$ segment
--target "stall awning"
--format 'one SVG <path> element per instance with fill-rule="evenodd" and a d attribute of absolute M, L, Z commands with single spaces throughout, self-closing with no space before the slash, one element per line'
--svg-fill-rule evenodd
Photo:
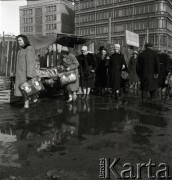
<path fill-rule="evenodd" d="M 70 34 L 57 34 L 57 38 L 56 43 L 61 44 L 59 45 L 70 47 L 74 47 L 74 45 L 83 44 L 85 44 L 88 40 L 88 39 L 82 36 L 78 36 Z"/>
<path fill-rule="evenodd" d="M 35 35 L 31 35 L 29 38 L 29 40 L 32 46 L 37 50 L 38 50 L 49 47 L 51 45 L 54 43 L 55 43 L 59 44 L 63 46 L 72 47 L 72 48 L 76 45 L 80 44 L 84 44 L 90 40 L 91 39 L 88 39 L 82 36 L 79 36 L 71 34 L 66 34 L 58 33 L 57 35 L 49 36 Z"/>
<path fill-rule="evenodd" d="M 37 50 L 43 49 L 48 47 L 54 43 L 56 42 L 57 37 L 56 35 L 50 36 L 35 35 L 31 35 L 29 38 L 30 44 Z"/>

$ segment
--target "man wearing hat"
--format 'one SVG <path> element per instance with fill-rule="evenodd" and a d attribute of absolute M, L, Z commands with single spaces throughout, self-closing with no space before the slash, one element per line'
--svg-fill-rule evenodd
<path fill-rule="evenodd" d="M 149 91 L 151 99 L 155 98 L 155 93 L 158 88 L 158 77 L 160 69 L 160 65 L 158 57 L 158 54 L 152 49 L 153 45 L 150 43 L 146 43 L 145 46 L 145 50 L 140 53 L 138 57 L 137 65 L 136 66 L 136 70 L 137 74 L 140 79 L 141 83 L 141 87 L 140 88 L 142 92 L 141 95 L 143 101 L 144 97 L 145 91 Z"/>

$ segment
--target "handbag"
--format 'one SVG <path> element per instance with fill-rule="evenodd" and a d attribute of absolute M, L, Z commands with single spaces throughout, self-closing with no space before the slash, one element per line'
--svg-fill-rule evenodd
<path fill-rule="evenodd" d="M 25 98 L 27 98 L 38 93 L 39 92 L 44 90 L 45 89 L 42 82 L 40 77 L 35 77 L 19 85 L 19 87 L 21 91 Z"/>
<path fill-rule="evenodd" d="M 129 75 L 128 72 L 124 71 L 122 71 L 121 74 L 121 78 L 125 80 L 127 79 Z"/>
<path fill-rule="evenodd" d="M 72 83 L 75 83 L 77 80 L 76 74 L 72 71 L 67 72 L 63 73 L 61 77 L 60 78 L 60 82 L 62 86 L 65 85 Z"/>

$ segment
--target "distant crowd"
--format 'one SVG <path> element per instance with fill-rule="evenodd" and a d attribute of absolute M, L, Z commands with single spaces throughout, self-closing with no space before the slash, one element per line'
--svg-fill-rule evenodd
<path fill-rule="evenodd" d="M 155 99 L 156 92 L 160 89 L 160 94 L 162 99 L 171 96 L 172 92 L 172 86 L 171 65 L 168 54 L 158 51 L 158 52 L 153 49 L 153 45 L 150 43 L 145 43 L 145 50 L 141 51 L 133 51 L 132 57 L 129 58 L 129 63 L 127 64 L 123 54 L 121 52 L 121 48 L 119 44 L 114 45 L 113 53 L 109 54 L 107 50 L 104 46 L 99 47 L 99 52 L 96 54 L 89 52 L 87 46 L 82 46 L 80 55 L 76 57 L 71 53 L 69 52 L 68 47 L 62 47 L 60 59 L 59 60 L 57 66 L 62 69 L 70 75 L 70 72 L 74 73 L 76 78 L 74 82 L 63 85 L 64 93 L 67 102 L 69 103 L 75 100 L 76 102 L 78 89 L 81 88 L 82 94 L 81 99 L 83 100 L 88 98 L 92 89 L 96 95 L 104 95 L 110 92 L 112 98 L 119 99 L 126 93 L 126 86 L 128 85 L 129 88 L 139 90 L 141 91 L 141 97 L 143 101 L 146 99 L 147 92 L 149 92 L 151 100 Z M 20 47 L 18 54 L 16 69 L 15 96 L 22 96 L 21 89 L 20 91 L 19 85 L 24 82 L 36 76 L 35 63 L 35 57 L 34 50 L 30 44 L 26 36 L 22 35 L 18 35 L 17 40 Z M 24 109 L 28 109 L 29 107 L 30 98 L 25 99 Z M 37 102 L 37 97 L 35 97 L 33 101 Z M 63 75 L 59 73 L 59 79 Z"/>

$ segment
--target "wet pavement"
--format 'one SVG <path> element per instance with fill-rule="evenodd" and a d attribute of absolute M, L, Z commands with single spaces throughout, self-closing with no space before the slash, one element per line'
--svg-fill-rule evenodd
<path fill-rule="evenodd" d="M 49 98 L 42 98 L 40 103 L 36 106 L 32 107 L 26 112 L 19 112 L 23 104 L 20 101 L 12 104 L 0 104 L 0 180 L 10 179 L 17 179 L 30 180 L 35 179 L 40 180 L 49 179 L 84 180 L 98 180 L 100 173 L 99 158 L 120 158 L 120 161 L 116 167 L 119 173 L 125 163 L 131 163 L 135 168 L 137 163 L 148 163 L 152 158 L 152 162 L 158 166 L 152 170 L 154 175 L 159 170 L 158 165 L 165 162 L 169 167 L 169 174 L 172 176 L 172 101 L 161 102 L 161 100 L 141 102 L 137 95 L 132 93 L 118 101 L 113 100 L 109 97 L 96 96 L 92 95 L 84 101 L 78 98 L 77 102 L 66 104 L 62 96 Z M 147 169 L 143 168 L 142 173 L 142 179 L 148 180 Z M 118 179 L 111 173 L 110 179 Z M 162 171 L 162 176 L 166 173 Z"/>

